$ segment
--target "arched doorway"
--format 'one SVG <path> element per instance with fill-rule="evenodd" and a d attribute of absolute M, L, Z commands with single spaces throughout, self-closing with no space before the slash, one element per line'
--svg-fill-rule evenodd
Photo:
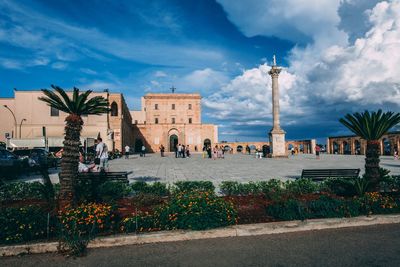
<path fill-rule="evenodd" d="M 135 144 L 135 152 L 140 153 L 141 151 L 141 149 L 143 145 L 143 141 L 140 139 L 136 139 Z"/>
<path fill-rule="evenodd" d="M 391 144 L 389 139 L 385 138 L 382 140 L 383 148 L 383 155 L 391 155 Z"/>
<path fill-rule="evenodd" d="M 118 116 L 118 106 L 116 102 L 112 102 L 110 110 L 111 116 Z"/>
<path fill-rule="evenodd" d="M 242 147 L 241 145 L 237 146 L 237 150 L 236 148 L 237 152 L 242 152 L 243 150 L 243 146 Z"/>
<path fill-rule="evenodd" d="M 229 150 L 230 152 L 231 148 L 229 145 L 225 145 L 224 147 L 224 151 L 228 152 Z"/>
<path fill-rule="evenodd" d="M 347 155 L 351 154 L 351 150 L 350 145 L 347 141 L 344 141 L 343 144 L 343 154 Z"/>
<path fill-rule="evenodd" d="M 204 147 L 208 148 L 206 147 L 210 146 L 211 148 L 211 140 L 209 139 L 205 139 L 204 142 Z"/>
<path fill-rule="evenodd" d="M 339 152 L 339 146 L 337 142 L 333 142 L 333 154 L 338 154 Z"/>
<path fill-rule="evenodd" d="M 361 153 L 361 145 L 359 141 L 360 140 L 355 140 L 354 144 L 355 146 L 355 153 L 356 155 L 360 155 Z"/>
<path fill-rule="evenodd" d="M 170 145 L 169 148 L 171 152 L 176 150 L 175 149 L 175 148 L 178 143 L 178 136 L 174 134 L 170 136 L 170 143 L 169 141 Z"/>

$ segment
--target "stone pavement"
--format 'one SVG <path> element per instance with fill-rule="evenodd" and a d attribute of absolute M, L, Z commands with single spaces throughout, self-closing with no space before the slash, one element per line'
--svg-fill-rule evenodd
<path fill-rule="evenodd" d="M 265 180 L 276 178 L 284 180 L 301 176 L 302 169 L 311 168 L 360 168 L 362 173 L 364 170 L 364 156 L 345 155 L 322 155 L 318 161 L 314 155 L 299 155 L 285 159 L 258 159 L 253 155 L 241 155 L 243 154 L 226 155 L 224 159 L 211 160 L 207 158 L 203 159 L 201 154 L 195 154 L 190 158 L 175 158 L 173 154 L 168 154 L 162 159 L 159 154 L 149 154 L 144 157 L 140 157 L 136 155 L 131 156 L 130 159 L 119 159 L 110 161 L 110 171 L 132 171 L 133 173 L 129 176 L 130 180 L 158 181 L 171 183 L 182 180 L 209 180 L 216 184 L 226 180 L 243 182 Z M 381 157 L 381 167 L 391 170 L 392 174 L 400 174 L 400 160 L 394 160 L 393 157 Z"/>
<path fill-rule="evenodd" d="M 234 155 L 227 154 L 224 159 L 211 160 L 207 158 L 203 159 L 201 154 L 193 154 L 191 158 L 175 158 L 173 154 L 166 154 L 166 157 L 161 158 L 159 154 L 147 154 L 145 158 L 138 155 L 131 155 L 129 159 L 122 158 L 109 161 L 110 171 L 133 171 L 129 176 L 130 181 L 157 181 L 170 183 L 183 180 L 207 180 L 211 181 L 216 185 L 223 181 L 235 181 L 244 182 L 266 180 L 274 178 L 283 180 L 292 179 L 300 176 L 302 169 L 313 168 L 360 168 L 362 174 L 364 171 L 364 156 L 346 155 L 329 155 L 323 154 L 318 161 L 314 155 L 306 154 L 299 155 L 285 159 L 274 159 L 266 158 L 258 159 L 253 155 L 234 154 Z M 393 157 L 385 156 L 381 156 L 381 167 L 390 170 L 392 175 L 400 175 L 400 160 L 394 160 Z M 58 177 L 57 170 L 52 169 L 50 175 L 53 182 L 58 182 Z M 41 180 L 40 176 L 26 177 L 19 180 L 28 181 Z"/>

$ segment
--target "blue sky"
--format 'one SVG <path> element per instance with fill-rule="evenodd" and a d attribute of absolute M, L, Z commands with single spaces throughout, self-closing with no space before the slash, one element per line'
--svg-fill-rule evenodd
<path fill-rule="evenodd" d="M 282 125 L 289 139 L 317 138 L 322 141 L 326 136 L 348 133 L 336 120 L 346 113 L 371 108 L 398 109 L 399 89 L 399 70 L 392 68 L 400 59 L 392 56 L 380 63 L 376 58 L 388 56 L 399 44 L 399 30 L 396 25 L 388 29 L 387 24 L 400 21 L 395 11 L 400 1 L 324 0 L 306 9 L 305 5 L 293 0 L 266 0 L 230 1 L 226 0 L 178 1 L 62 1 L 18 1 L 0 0 L 0 97 L 12 96 L 14 87 L 20 90 L 47 88 L 54 83 L 66 89 L 76 86 L 82 89 L 101 90 L 107 88 L 124 94 L 130 108 L 138 109 L 140 97 L 148 92 L 169 92 L 169 88 L 174 85 L 178 92 L 200 92 L 203 97 L 203 121 L 220 124 L 220 140 L 265 140 L 271 127 L 271 99 L 270 79 L 267 74 L 272 55 L 276 54 L 279 63 L 284 69 L 281 76 L 281 93 Z M 377 69 L 386 70 L 382 78 L 373 76 Z M 378 47 L 378 37 L 382 37 Z"/>

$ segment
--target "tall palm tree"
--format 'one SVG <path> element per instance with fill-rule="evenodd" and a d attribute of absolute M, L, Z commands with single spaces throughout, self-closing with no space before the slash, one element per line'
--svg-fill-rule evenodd
<path fill-rule="evenodd" d="M 366 111 L 362 113 L 347 114 L 345 117 L 340 119 L 339 121 L 356 135 L 367 141 L 365 164 L 365 176 L 368 180 L 373 188 L 378 185 L 380 178 L 379 168 L 380 140 L 384 134 L 385 134 L 393 127 L 400 123 L 400 113 L 388 112 L 383 113 L 381 109 L 376 112 L 369 113 L 371 112 Z"/>
<path fill-rule="evenodd" d="M 96 96 L 89 99 L 88 98 L 92 91 L 90 90 L 80 93 L 79 89 L 74 87 L 71 99 L 63 89 L 57 86 L 52 85 L 50 86 L 55 90 L 41 89 L 45 96 L 39 98 L 39 100 L 46 102 L 49 106 L 69 114 L 65 119 L 65 128 L 64 147 L 61 164 L 61 170 L 59 175 L 60 183 L 60 194 L 59 196 L 61 209 L 68 204 L 74 205 L 75 196 L 74 191 L 75 180 L 78 172 L 79 156 L 80 136 L 83 124 L 82 115 L 99 115 L 103 113 L 108 113 L 108 100 L 100 96 Z"/>

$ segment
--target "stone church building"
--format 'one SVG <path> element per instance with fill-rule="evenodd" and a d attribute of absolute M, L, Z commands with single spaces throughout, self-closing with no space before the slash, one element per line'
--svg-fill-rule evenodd
<path fill-rule="evenodd" d="M 159 147 L 163 145 L 166 151 L 174 151 L 174 146 L 177 144 L 189 145 L 190 151 L 202 151 L 203 145 L 218 143 L 218 126 L 211 124 L 203 124 L 201 116 L 201 98 L 200 94 L 150 93 L 141 98 L 141 111 L 131 111 L 131 115 L 133 124 L 134 142 L 134 148 L 137 153 L 144 144 L 147 152 L 154 152 L 159 151 Z"/>

